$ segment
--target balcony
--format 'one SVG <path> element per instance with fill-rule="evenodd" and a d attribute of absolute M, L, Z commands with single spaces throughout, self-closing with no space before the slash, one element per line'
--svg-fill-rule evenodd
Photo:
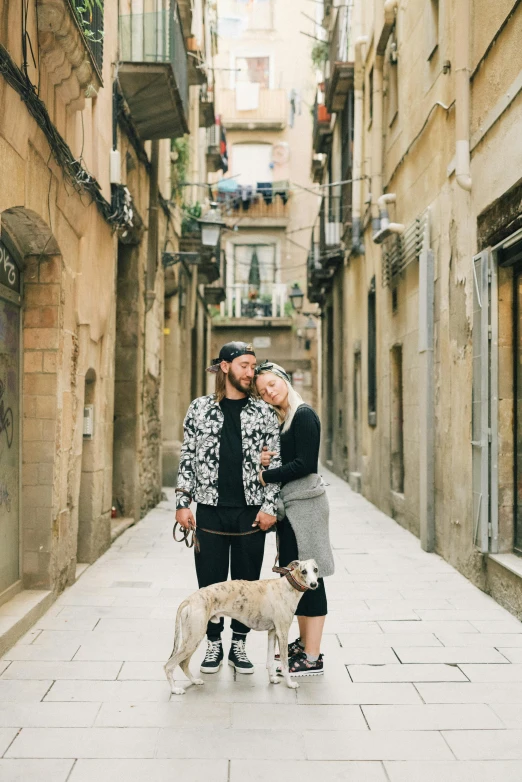
<path fill-rule="evenodd" d="M 348 94 L 353 88 L 354 78 L 354 64 L 348 60 L 349 56 L 349 43 L 351 16 L 351 5 L 338 8 L 336 18 L 329 45 L 329 54 L 327 63 L 328 73 L 326 84 L 326 107 L 330 113 L 337 113 L 342 111 L 345 105 Z"/>
<path fill-rule="evenodd" d="M 224 170 L 225 166 L 221 152 L 221 140 L 220 125 L 214 124 L 206 129 L 206 150 L 207 172 L 216 172 L 220 170 Z"/>
<path fill-rule="evenodd" d="M 168 11 L 120 16 L 120 55 L 121 61 L 118 71 L 120 85 L 138 131 L 143 140 L 181 137 L 188 132 L 188 90 L 187 57 L 177 2 L 173 2 Z"/>
<path fill-rule="evenodd" d="M 221 317 L 215 325 L 230 325 L 230 319 L 243 321 L 242 325 L 267 325 L 267 321 L 277 321 L 284 326 L 291 325 L 292 319 L 286 313 L 286 306 L 288 302 L 286 283 L 261 283 L 260 288 L 256 289 L 247 283 L 237 283 L 226 287 L 226 300 L 221 305 Z"/>
<path fill-rule="evenodd" d="M 332 133 L 331 126 L 331 116 L 327 110 L 326 105 L 319 100 L 319 96 L 317 94 L 313 109 L 313 150 L 316 154 L 328 152 L 330 146 Z"/>
<path fill-rule="evenodd" d="M 214 126 L 216 120 L 215 113 L 214 96 L 212 91 L 205 86 L 201 87 L 199 111 L 199 126 L 207 128 Z"/>
<path fill-rule="evenodd" d="M 321 255 L 320 246 L 318 238 L 319 230 L 319 225 L 316 225 L 312 237 L 311 248 L 308 257 L 308 278 L 307 297 L 310 302 L 323 306 L 327 292 L 333 277 L 333 270 L 324 268 L 321 262 Z"/>
<path fill-rule="evenodd" d="M 319 242 L 321 261 L 322 266 L 326 268 L 336 268 L 344 259 L 344 247 L 342 241 L 346 216 L 342 193 L 336 192 L 338 188 L 329 188 L 329 193 L 322 199 L 319 215 Z"/>
<path fill-rule="evenodd" d="M 39 0 L 37 18 L 39 51 L 51 82 L 58 94 L 62 94 L 65 102 L 70 110 L 82 110 L 85 104 L 85 97 L 95 95 L 102 85 L 101 70 L 102 63 L 103 11 L 97 10 L 90 23 L 90 27 L 97 41 L 88 41 L 70 0 Z"/>
<path fill-rule="evenodd" d="M 220 102 L 219 111 L 222 117 L 222 121 L 227 130 L 282 130 L 286 127 L 289 109 L 286 90 L 262 88 L 254 84 L 240 85 L 236 90 L 220 90 Z M 248 89 L 252 87 L 250 95 L 246 94 Z"/>
<path fill-rule="evenodd" d="M 219 260 L 221 255 L 220 243 L 214 248 L 207 248 L 202 245 L 201 236 L 201 230 L 196 230 L 188 231 L 184 230 L 179 241 L 179 253 L 193 253 L 197 257 L 188 261 L 191 265 L 197 266 L 198 284 L 210 285 L 219 279 L 221 273 Z"/>

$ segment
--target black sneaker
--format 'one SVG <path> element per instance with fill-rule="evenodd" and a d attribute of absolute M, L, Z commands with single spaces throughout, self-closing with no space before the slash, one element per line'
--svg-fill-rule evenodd
<path fill-rule="evenodd" d="M 301 653 L 304 651 L 304 647 L 301 643 L 301 638 L 299 637 L 293 642 L 288 645 L 288 657 L 289 659 L 299 653 Z M 280 660 L 280 655 L 278 652 L 275 656 L 275 660 Z"/>
<path fill-rule="evenodd" d="M 324 674 L 323 655 L 320 654 L 317 661 L 313 663 L 308 661 L 306 654 L 304 652 L 300 652 L 289 659 L 289 672 L 292 677 L 318 676 Z M 281 674 L 281 667 L 277 666 L 276 670 L 277 674 Z"/>
<path fill-rule="evenodd" d="M 224 655 L 221 640 L 215 641 L 207 640 L 207 648 L 205 657 L 200 667 L 200 671 L 207 674 L 212 674 L 218 672 L 222 664 Z"/>
<path fill-rule="evenodd" d="M 245 646 L 245 639 L 232 639 L 231 647 L 228 658 L 228 664 L 235 668 L 238 673 L 245 674 L 254 674 L 254 667 L 246 655 Z"/>

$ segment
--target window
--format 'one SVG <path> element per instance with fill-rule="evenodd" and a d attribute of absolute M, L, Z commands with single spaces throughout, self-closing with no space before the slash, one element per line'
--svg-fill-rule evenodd
<path fill-rule="evenodd" d="M 439 33 L 439 0 L 426 0 L 427 4 L 427 15 L 428 17 L 426 27 L 428 38 L 428 52 L 427 59 L 430 60 L 438 47 Z"/>
<path fill-rule="evenodd" d="M 391 351 L 391 449 L 391 490 L 398 493 L 404 493 L 404 464 L 403 413 L 403 368 L 402 345 L 395 345 Z"/>
<path fill-rule="evenodd" d="M 236 6 L 240 14 L 245 16 L 247 29 L 252 30 L 267 30 L 273 28 L 273 4 L 272 0 L 236 0 Z"/>
<path fill-rule="evenodd" d="M 236 73 L 236 83 L 260 84 L 260 88 L 268 88 L 270 79 L 270 59 L 268 56 L 258 57 L 245 57 L 236 57 L 235 63 Z"/>
<path fill-rule="evenodd" d="M 368 295 L 368 422 L 370 426 L 376 426 L 377 420 L 377 350 L 376 315 L 376 288 L 375 277 L 373 277 Z"/>
<path fill-rule="evenodd" d="M 281 308 L 280 293 L 281 286 L 276 283 L 276 244 L 234 244 L 233 280 L 234 312 L 235 317 L 276 317 L 285 314 Z"/>
<path fill-rule="evenodd" d="M 273 178 L 272 159 L 272 144 L 234 144 L 232 147 L 231 168 L 235 181 L 241 185 L 245 185 L 256 186 L 260 183 L 267 183 L 272 182 Z"/>
<path fill-rule="evenodd" d="M 388 126 L 392 125 L 398 113 L 398 55 L 397 42 L 394 34 L 390 39 L 387 49 L 387 97 L 388 119 Z"/>

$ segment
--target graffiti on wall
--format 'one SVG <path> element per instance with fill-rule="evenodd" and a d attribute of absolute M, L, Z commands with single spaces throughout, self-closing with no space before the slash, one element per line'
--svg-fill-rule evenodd
<path fill-rule="evenodd" d="M 4 399 L 4 394 L 5 388 L 4 383 L 0 378 L 0 438 L 5 433 L 8 448 L 10 449 L 12 445 L 13 439 L 14 424 L 12 408 L 6 406 Z"/>
<path fill-rule="evenodd" d="M 9 491 L 7 485 L 0 483 L 0 507 L 4 506 L 7 512 L 10 513 L 11 509 L 11 499 Z"/>

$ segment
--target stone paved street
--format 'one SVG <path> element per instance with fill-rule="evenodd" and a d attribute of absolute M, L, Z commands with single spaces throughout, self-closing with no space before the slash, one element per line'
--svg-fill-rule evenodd
<path fill-rule="evenodd" d="M 165 502 L 127 532 L 63 594 L 31 631 L 0 662 L 0 779 L 4 782 L 114 782 L 172 782 L 263 782 L 283 777 L 299 778 L 300 782 L 440 782 L 518 782 L 522 777 L 522 624 L 476 588 L 438 557 L 422 552 L 416 539 L 333 476 L 328 476 L 337 571 L 328 581 L 330 607 L 324 644 L 326 676 L 302 683 L 298 691 L 268 684 L 264 665 L 266 634 L 253 634 L 248 647 L 258 667 L 254 676 L 237 678 L 228 665 L 203 688 L 189 688 L 183 697 L 171 696 L 162 667 L 170 651 L 177 604 L 196 587 L 191 552 L 171 541 L 173 501 Z M 274 547 L 271 537 L 265 560 L 266 576 L 270 576 Z M 198 652 L 191 665 L 195 671 L 201 658 Z"/>

